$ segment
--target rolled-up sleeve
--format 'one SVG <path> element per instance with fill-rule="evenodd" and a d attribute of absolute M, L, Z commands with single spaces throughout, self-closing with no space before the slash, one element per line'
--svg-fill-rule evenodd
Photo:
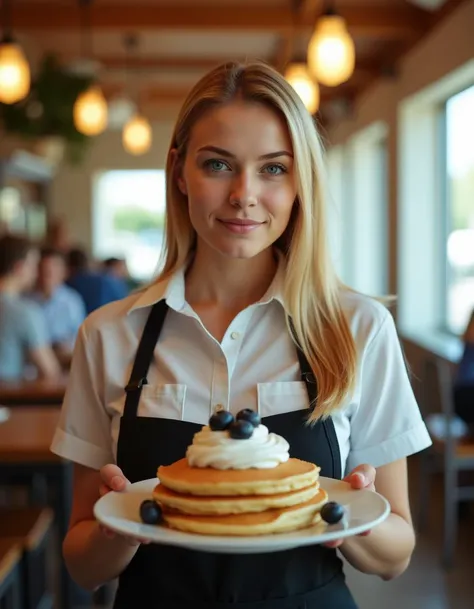
<path fill-rule="evenodd" d="M 387 312 L 378 332 L 368 346 L 361 368 L 361 392 L 360 401 L 351 421 L 351 446 L 347 466 L 348 471 L 361 464 L 365 463 L 379 467 L 418 452 L 431 445 L 431 439 L 422 417 L 412 389 L 408 372 L 392 316 Z"/>
<path fill-rule="evenodd" d="M 111 420 L 104 403 L 104 371 L 100 340 L 97 333 L 92 329 L 90 336 L 86 330 L 86 323 L 80 327 L 75 345 L 69 378 L 61 413 L 60 420 L 51 445 L 51 451 L 63 458 L 97 470 L 109 463 L 114 463 L 111 433 Z"/>

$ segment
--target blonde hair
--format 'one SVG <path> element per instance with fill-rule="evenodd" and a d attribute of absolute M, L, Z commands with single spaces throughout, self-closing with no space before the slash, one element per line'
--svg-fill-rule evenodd
<path fill-rule="evenodd" d="M 338 279 L 331 264 L 327 242 L 327 229 L 325 211 L 323 147 L 313 120 L 295 91 L 276 70 L 261 61 L 247 64 L 229 63 L 217 67 L 201 79 L 190 92 L 181 109 L 172 137 L 166 165 L 166 208 L 165 237 L 158 282 L 164 279 L 186 264 L 195 244 L 196 236 L 188 214 L 186 197 L 179 191 L 175 173 L 176 163 L 184 158 L 193 125 L 211 108 L 236 99 L 262 103 L 272 108 L 285 118 L 293 146 L 297 198 L 291 220 L 282 238 L 275 244 L 285 255 L 287 267 L 284 288 L 284 299 L 289 330 L 306 357 L 316 378 L 318 391 L 317 408 L 313 408 L 309 420 L 313 422 L 330 415 L 354 388 L 356 378 L 357 354 L 354 340 L 339 300 L 340 291 L 347 289 Z"/>

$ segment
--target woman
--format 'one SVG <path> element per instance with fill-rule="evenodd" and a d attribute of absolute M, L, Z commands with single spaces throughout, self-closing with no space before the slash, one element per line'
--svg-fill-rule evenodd
<path fill-rule="evenodd" d="M 268 428 L 289 440 L 291 455 L 319 464 L 322 476 L 346 477 L 357 488 L 378 489 L 392 504 L 392 515 L 369 535 L 334 544 L 357 569 L 389 579 L 405 571 L 415 544 L 407 493 L 406 456 L 427 447 L 430 442 L 409 384 L 392 317 L 382 305 L 350 291 L 338 281 L 331 266 L 326 243 L 322 150 L 314 124 L 297 94 L 278 73 L 264 64 L 243 65 L 229 64 L 217 68 L 201 80 L 190 93 L 178 117 L 167 159 L 167 220 L 163 267 L 157 280 L 145 290 L 95 312 L 85 321 L 77 345 L 61 421 L 52 450 L 76 463 L 73 510 L 63 552 L 71 573 L 80 584 L 91 589 L 119 575 L 115 609 L 150 606 L 166 609 L 243 607 L 247 609 L 312 608 L 352 609 L 356 606 L 345 584 L 341 561 L 334 547 L 316 546 L 262 555 L 228 555 L 194 552 L 106 535 L 93 520 L 93 505 L 101 492 L 124 490 L 126 482 L 155 477 L 157 465 L 180 459 L 196 433 L 215 409 L 226 408 L 235 413 L 244 407 L 258 410 Z"/>

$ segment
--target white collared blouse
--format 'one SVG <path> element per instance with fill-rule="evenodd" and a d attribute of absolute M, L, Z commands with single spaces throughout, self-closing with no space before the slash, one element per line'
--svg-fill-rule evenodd
<path fill-rule="evenodd" d="M 140 399 L 138 416 L 171 418 L 205 425 L 217 406 L 236 413 L 243 408 L 251 408 L 266 416 L 308 408 L 308 398 L 305 385 L 301 380 L 297 353 L 286 326 L 282 294 L 283 266 L 281 262 L 273 282 L 264 297 L 238 314 L 229 327 L 221 343 L 210 334 L 185 299 L 184 270 L 176 273 L 170 280 L 157 283 L 122 300 L 108 304 L 92 313 L 82 325 L 77 339 L 66 393 L 59 424 L 51 448 L 53 452 L 67 459 L 95 469 L 116 461 L 119 429 L 125 401 L 125 392 L 144 325 L 154 303 L 165 298 L 169 310 Z M 342 303 L 355 339 L 359 357 L 357 386 L 353 395 L 332 415 L 340 450 L 342 471 L 346 473 L 363 462 L 378 467 L 425 449 L 432 443 L 413 394 L 392 315 L 383 305 L 369 298 L 355 294 L 344 294 Z"/>

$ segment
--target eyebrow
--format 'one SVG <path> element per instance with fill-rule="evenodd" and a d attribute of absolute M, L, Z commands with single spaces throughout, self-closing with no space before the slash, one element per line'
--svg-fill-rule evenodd
<path fill-rule="evenodd" d="M 212 146 L 204 146 L 197 151 L 200 152 L 214 152 L 223 156 L 230 158 L 236 158 L 234 154 L 224 149 L 218 147 Z M 283 151 L 279 151 L 266 154 L 259 157 L 259 160 L 265 160 L 277 158 L 283 156 L 293 158 L 293 154 L 285 150 L 281 150 Z"/>

